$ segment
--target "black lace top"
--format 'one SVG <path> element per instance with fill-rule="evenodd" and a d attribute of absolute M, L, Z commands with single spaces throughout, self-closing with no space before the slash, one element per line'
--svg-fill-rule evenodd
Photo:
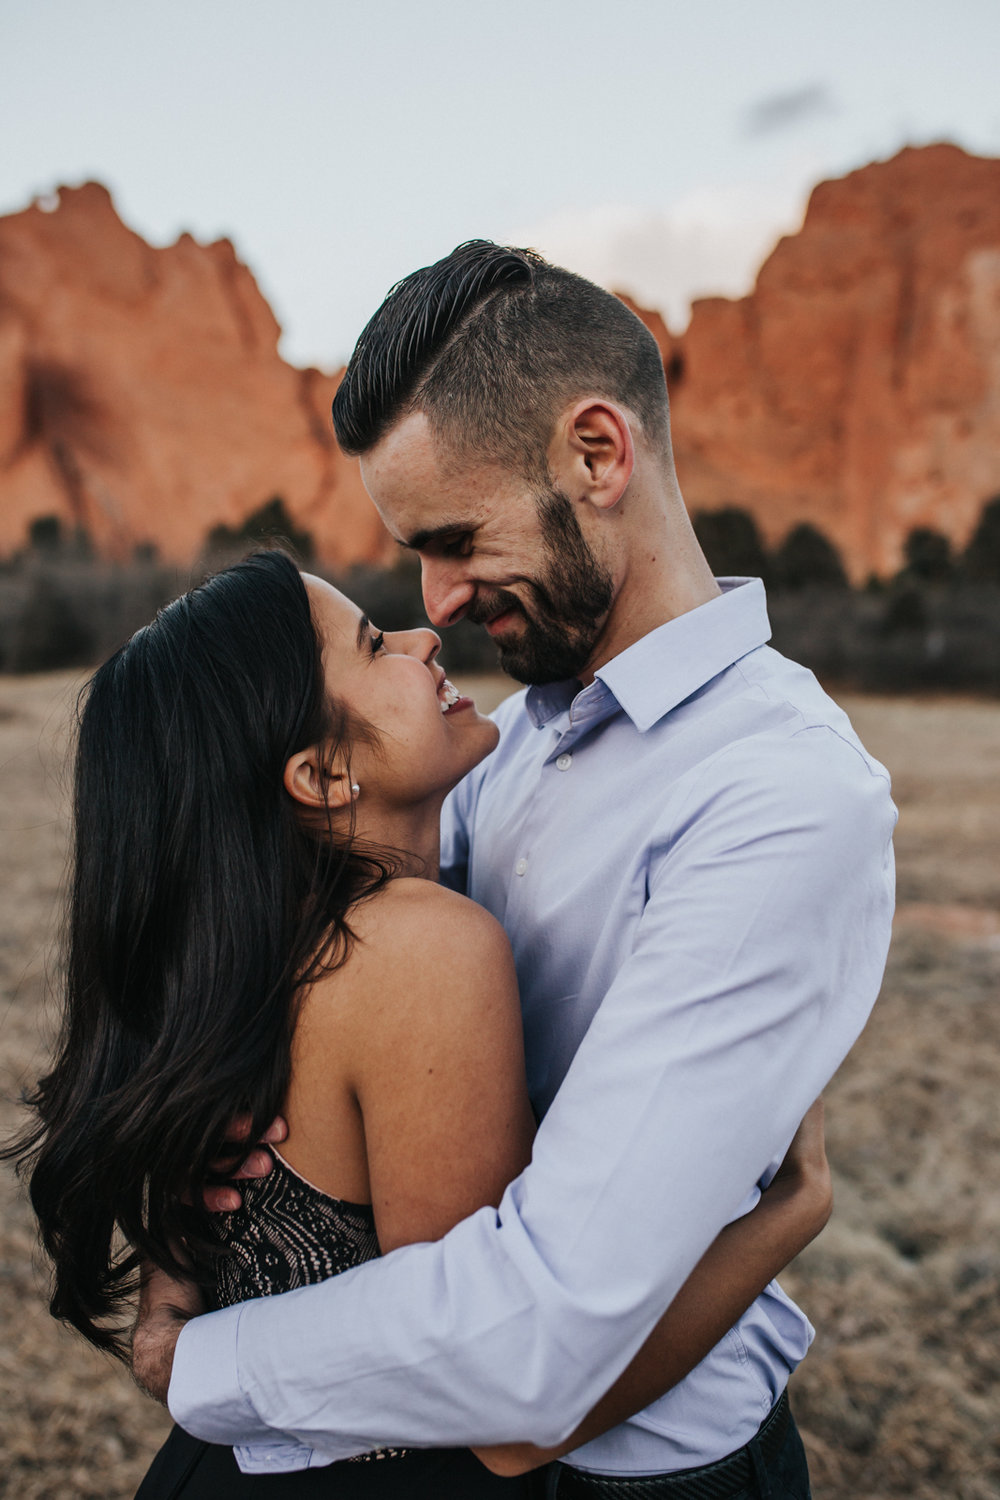
<path fill-rule="evenodd" d="M 216 1301 L 220 1307 L 321 1281 L 380 1254 L 371 1207 L 329 1197 L 294 1171 L 275 1151 L 273 1169 L 267 1177 L 241 1183 L 242 1208 L 218 1220 L 218 1236 L 227 1253 L 219 1258 L 216 1268 Z"/>
<path fill-rule="evenodd" d="M 273 1168 L 266 1178 L 241 1182 L 242 1208 L 217 1219 L 216 1232 L 221 1245 L 228 1253 L 218 1257 L 215 1268 L 215 1301 L 221 1307 L 315 1283 L 380 1255 L 371 1205 L 356 1204 L 328 1196 L 299 1175 L 275 1150 Z M 348 1463 L 407 1457 L 412 1449 L 384 1448 L 349 1459 Z"/>

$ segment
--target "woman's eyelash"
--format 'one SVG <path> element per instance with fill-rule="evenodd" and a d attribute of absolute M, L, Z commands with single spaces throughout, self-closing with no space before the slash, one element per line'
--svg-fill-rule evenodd
<path fill-rule="evenodd" d="M 384 641 L 384 633 L 380 633 L 371 635 L 370 640 L 370 654 L 374 657 L 379 650 L 382 649 Z"/>

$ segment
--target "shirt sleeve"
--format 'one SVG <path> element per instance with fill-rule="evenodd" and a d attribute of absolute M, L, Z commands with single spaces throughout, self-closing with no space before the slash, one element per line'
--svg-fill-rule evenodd
<path fill-rule="evenodd" d="M 546 1446 L 563 1442 L 626 1365 L 724 1223 L 736 1215 L 749 1188 L 778 1156 L 863 1027 L 881 980 L 891 923 L 893 810 L 887 784 L 852 746 L 824 726 L 713 758 L 679 813 L 651 839 L 647 902 L 633 949 L 605 998 L 538 1133 L 532 1163 L 507 1191 L 498 1211 L 484 1208 L 436 1243 L 408 1247 L 316 1286 L 193 1321 L 179 1339 L 169 1404 L 180 1424 L 200 1437 L 237 1444 L 286 1438 L 288 1468 L 386 1445 L 444 1446 L 521 1440 Z"/>

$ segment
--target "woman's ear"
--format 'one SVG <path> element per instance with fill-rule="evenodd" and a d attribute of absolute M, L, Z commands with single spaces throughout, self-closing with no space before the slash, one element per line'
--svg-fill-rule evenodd
<path fill-rule="evenodd" d="M 350 805 L 354 796 L 349 775 L 345 766 L 338 760 L 331 765 L 323 745 L 314 745 L 293 755 L 286 763 L 283 778 L 284 788 L 294 800 L 308 809 L 336 811 Z"/>

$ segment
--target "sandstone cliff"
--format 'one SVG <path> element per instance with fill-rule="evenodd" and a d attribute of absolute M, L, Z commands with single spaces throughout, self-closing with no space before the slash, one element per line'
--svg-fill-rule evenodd
<path fill-rule="evenodd" d="M 1000 490 L 1000 164 L 944 145 L 911 150 L 815 188 L 801 232 L 778 243 L 748 298 L 699 300 L 685 335 L 674 338 L 658 314 L 637 309 L 656 335 L 667 367 L 681 485 L 692 510 L 745 506 L 773 545 L 796 523 L 809 520 L 837 543 L 855 580 L 897 568 L 903 539 L 915 525 L 935 526 L 963 546 L 986 499 Z M 203 247 L 185 235 L 167 249 L 153 249 L 121 223 L 104 188 L 61 189 L 53 212 L 40 205 L 0 220 L 0 554 L 21 546 L 31 519 L 48 513 L 84 525 L 101 551 L 124 556 L 139 542 L 154 542 L 167 557 L 188 560 L 214 524 L 235 524 L 276 494 L 284 499 L 296 525 L 312 532 L 324 561 L 384 560 L 393 550 L 361 485 L 356 464 L 343 458 L 333 439 L 328 408 L 338 377 L 290 367 L 277 354 L 278 325 L 250 274 L 227 241 Z"/>
<path fill-rule="evenodd" d="M 932 526 L 964 546 L 985 500 L 1000 491 L 1000 161 L 973 157 L 951 145 L 913 149 L 815 188 L 801 232 L 782 240 L 761 269 L 754 292 L 740 301 L 715 298 L 696 302 L 686 334 L 672 338 L 659 316 L 637 309 L 661 344 L 671 390 L 674 438 L 682 489 L 692 510 L 738 505 L 753 512 L 768 543 L 776 542 L 797 522 L 810 521 L 837 543 L 855 580 L 896 569 L 904 536 L 915 526 Z"/>
<path fill-rule="evenodd" d="M 171 247 L 155 250 L 122 224 L 103 186 L 62 189 L 51 212 L 38 205 L 0 220 L 0 552 L 20 546 L 31 519 L 48 513 L 85 526 L 98 549 L 126 557 L 137 543 L 154 543 L 170 559 L 187 560 L 196 554 L 209 526 L 236 523 L 273 496 L 282 496 L 295 522 L 313 533 L 322 556 L 334 565 L 386 555 L 386 536 L 361 484 L 356 464 L 346 461 L 335 444 L 328 412 L 337 378 L 291 367 L 277 355 L 278 325 L 251 274 L 226 240 L 204 247 L 185 234 Z"/>

